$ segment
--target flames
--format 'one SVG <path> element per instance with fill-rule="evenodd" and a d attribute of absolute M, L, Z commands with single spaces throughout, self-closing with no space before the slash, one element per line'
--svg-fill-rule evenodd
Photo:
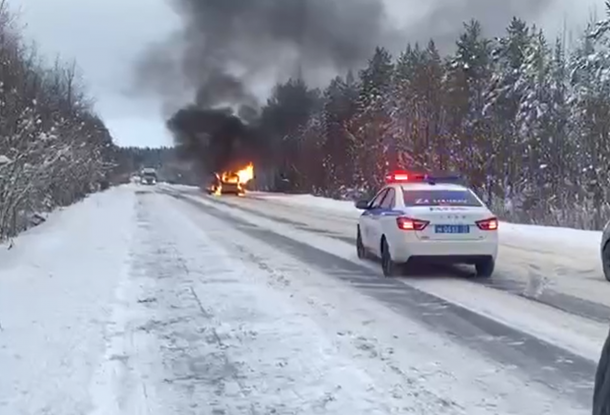
<path fill-rule="evenodd" d="M 228 183 L 237 183 L 241 185 L 245 185 L 254 178 L 254 168 L 253 163 L 249 163 L 248 165 L 241 169 L 237 171 L 228 171 L 222 172 L 220 176 L 222 181 Z"/>
<path fill-rule="evenodd" d="M 249 163 L 247 166 L 240 170 L 235 173 L 239 178 L 239 183 L 243 184 L 247 184 L 248 182 L 254 178 L 254 168 L 253 163 Z"/>
<path fill-rule="evenodd" d="M 218 195 L 222 194 L 222 183 L 236 185 L 240 188 L 240 194 L 245 191 L 244 186 L 254 178 L 254 167 L 253 163 L 250 163 L 238 171 L 226 171 L 216 175 L 219 182 L 217 186 L 215 186 L 213 193 L 214 195 Z"/>

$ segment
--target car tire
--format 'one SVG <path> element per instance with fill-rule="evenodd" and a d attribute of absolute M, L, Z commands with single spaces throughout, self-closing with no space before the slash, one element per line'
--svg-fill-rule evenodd
<path fill-rule="evenodd" d="M 490 278 L 494 272 L 495 266 L 495 262 L 494 258 L 490 257 L 476 263 L 475 266 L 476 272 L 476 276 L 480 278 Z"/>
<path fill-rule="evenodd" d="M 367 257 L 367 253 L 362 241 L 360 229 L 358 226 L 357 231 L 357 236 L 356 243 L 357 255 L 359 259 L 366 259 Z"/>
<path fill-rule="evenodd" d="M 382 270 L 385 277 L 396 277 L 399 273 L 399 265 L 391 257 L 391 255 L 387 241 L 384 236 L 381 243 L 381 258 Z"/>
<path fill-rule="evenodd" d="M 604 275 L 607 281 L 610 281 L 610 242 L 606 244 L 602 252 L 602 263 Z"/>

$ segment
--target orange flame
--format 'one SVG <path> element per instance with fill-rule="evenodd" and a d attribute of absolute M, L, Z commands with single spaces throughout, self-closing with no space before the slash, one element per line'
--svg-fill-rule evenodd
<path fill-rule="evenodd" d="M 210 187 L 211 194 L 218 195 L 222 194 L 223 183 L 228 184 L 236 184 L 240 190 L 240 195 L 242 195 L 245 190 L 244 186 L 250 181 L 254 178 L 254 166 L 252 162 L 251 162 L 243 168 L 239 170 L 235 171 L 226 171 L 216 175 L 218 182 Z"/>
<path fill-rule="evenodd" d="M 234 173 L 239 177 L 239 183 L 241 184 L 245 184 L 247 183 L 254 178 L 254 167 L 253 163 L 249 163 L 247 166 L 240 170 Z"/>

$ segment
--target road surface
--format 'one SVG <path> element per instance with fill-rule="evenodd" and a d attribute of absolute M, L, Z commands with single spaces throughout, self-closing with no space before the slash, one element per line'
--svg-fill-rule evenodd
<path fill-rule="evenodd" d="M 45 224 L 17 242 L 0 267 L 0 366 L 9 368 L 0 379 L 0 414 L 42 413 L 131 414 L 527 414 L 589 414 L 595 362 L 605 336 L 610 297 L 601 295 L 607 288 L 602 281 L 590 280 L 579 284 L 581 274 L 557 273 L 541 290 L 538 275 L 509 262 L 511 257 L 524 261 L 518 247 L 502 247 L 503 260 L 493 281 L 472 280 L 465 269 L 421 269 L 403 278 L 383 278 L 378 264 L 357 260 L 354 246 L 355 218 L 317 208 L 306 209 L 253 194 L 246 197 L 210 197 L 197 190 L 178 186 L 116 188 L 93 200 L 43 239 Z"/>

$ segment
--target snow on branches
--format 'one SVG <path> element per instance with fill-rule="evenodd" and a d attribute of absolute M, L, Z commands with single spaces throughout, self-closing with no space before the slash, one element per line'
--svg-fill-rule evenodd
<path fill-rule="evenodd" d="M 110 159 L 114 150 L 110 135 L 99 118 L 93 114 L 82 91 L 75 65 L 67 65 L 57 62 L 50 68 L 43 65 L 40 58 L 33 49 L 24 47 L 7 9 L 4 5 L 0 10 L 0 240 L 10 237 L 38 221 L 42 214 L 58 206 L 65 206 L 98 189 L 100 183 L 106 179 Z"/>
<path fill-rule="evenodd" d="M 459 171 L 468 178 L 473 188 L 505 218 L 516 221 L 599 229 L 610 216 L 610 15 L 607 20 L 589 26 L 577 46 L 568 48 L 561 39 L 549 42 L 540 30 L 515 17 L 503 37 L 495 39 L 486 38 L 479 22 L 466 23 L 452 56 L 440 57 L 432 40 L 426 47 L 411 45 L 394 60 L 384 48 L 377 48 L 368 65 L 356 75 L 335 78 L 326 90 L 316 93 L 317 100 L 301 112 L 310 115 L 298 125 L 278 120 L 284 110 L 299 103 L 308 91 L 272 97 L 273 106 L 265 109 L 267 118 L 275 121 L 264 126 L 271 137 L 278 134 L 277 127 L 281 125 L 283 140 L 277 140 L 278 152 L 285 155 L 278 169 L 291 190 L 338 196 L 347 192 L 371 193 L 380 184 L 386 171 L 396 167 Z M 282 145 L 303 150 L 282 151 Z"/>

